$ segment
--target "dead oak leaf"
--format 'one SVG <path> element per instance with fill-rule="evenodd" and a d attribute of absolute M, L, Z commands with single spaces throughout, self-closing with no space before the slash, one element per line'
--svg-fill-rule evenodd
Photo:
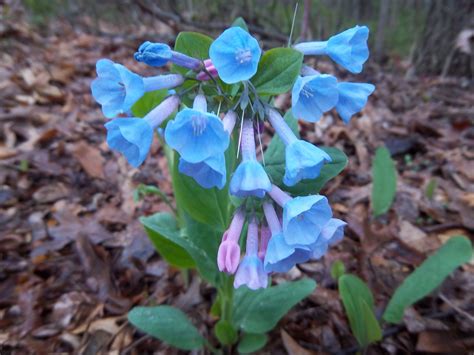
<path fill-rule="evenodd" d="M 76 144 L 73 151 L 73 155 L 79 162 L 81 166 L 89 176 L 94 178 L 105 179 L 103 168 L 105 164 L 105 160 L 98 149 L 90 145 L 83 141 L 79 142 L 81 143 Z"/>

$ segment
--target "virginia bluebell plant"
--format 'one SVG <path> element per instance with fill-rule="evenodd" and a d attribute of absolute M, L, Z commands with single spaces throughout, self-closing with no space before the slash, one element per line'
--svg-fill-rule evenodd
<path fill-rule="evenodd" d="M 133 167 L 139 167 L 148 156 L 154 135 L 158 137 L 168 158 L 176 199 L 178 216 L 166 216 L 173 224 L 162 225 L 163 213 L 145 226 L 152 237 L 151 230 L 162 237 L 154 244 L 167 260 L 173 260 L 168 248 L 160 248 L 160 243 L 170 243 L 189 257 L 204 277 L 219 289 L 217 304 L 221 306 L 218 314 L 233 327 L 239 326 L 231 314 L 233 292 L 227 285 L 254 290 L 269 288 L 273 273 L 285 273 L 298 264 L 323 257 L 330 247 L 342 239 L 346 223 L 334 217 L 328 199 L 318 193 L 324 183 L 339 173 L 346 166 L 345 154 L 334 148 L 320 147 L 299 138 L 297 119 L 315 123 L 327 112 L 334 109 L 346 124 L 363 109 L 375 87 L 369 83 L 339 82 L 333 75 L 321 73 L 303 63 L 306 56 L 326 56 L 351 73 L 360 73 L 369 55 L 367 44 L 369 29 L 364 26 L 356 26 L 326 40 L 299 43 L 287 48 L 278 48 L 262 51 L 258 40 L 242 27 L 229 27 L 215 39 L 196 33 L 187 32 L 179 34 L 174 50 L 168 44 L 147 42 L 140 45 L 134 56 L 135 60 L 151 67 L 171 68 L 172 73 L 143 77 L 107 59 L 97 61 L 97 78 L 91 84 L 93 97 L 102 107 L 103 114 L 110 119 L 105 125 L 109 147 L 123 155 Z M 273 105 L 273 98 L 290 90 L 292 97 L 292 109 L 284 116 Z M 264 153 L 262 145 L 262 131 L 272 128 L 276 134 Z M 196 225 L 209 227 L 212 232 L 196 232 Z M 203 258 L 213 258 L 211 266 L 203 265 Z M 212 236 L 218 233 L 222 236 L 218 246 Z M 216 245 L 213 250 L 201 245 Z"/>

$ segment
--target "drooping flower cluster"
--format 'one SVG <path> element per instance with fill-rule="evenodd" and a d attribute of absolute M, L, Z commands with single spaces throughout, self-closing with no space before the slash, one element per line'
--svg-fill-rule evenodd
<path fill-rule="evenodd" d="M 281 185 L 292 187 L 311 179 L 316 179 L 332 158 L 326 151 L 298 137 L 278 111 L 270 105 L 269 97 L 260 98 L 251 80 L 260 69 L 262 51 L 257 40 L 240 27 L 230 27 L 209 45 L 208 58 L 195 58 L 171 49 L 167 44 L 146 42 L 139 47 L 134 57 L 138 61 L 154 67 L 160 67 L 170 63 L 189 70 L 185 75 L 175 74 L 141 77 L 121 65 L 106 59 L 97 61 L 97 77 L 92 84 L 92 93 L 107 118 L 113 118 L 106 124 L 108 144 L 111 148 L 122 153 L 133 167 L 137 167 L 142 164 L 149 152 L 155 130 L 164 125 L 163 141 L 178 154 L 178 172 L 192 178 L 203 188 L 227 189 L 240 203 L 227 230 L 223 235 L 217 257 L 218 268 L 223 272 L 235 274 L 234 287 L 245 285 L 252 289 L 266 287 L 270 273 L 287 271 L 297 264 L 322 257 L 330 246 L 342 239 L 346 223 L 333 217 L 327 198 L 318 194 L 291 197 L 274 181 L 258 157 L 256 146 L 256 138 L 264 127 L 263 119 L 269 123 L 283 142 L 285 163 Z M 303 64 L 300 74 L 295 80 L 292 91 L 292 113 L 295 118 L 316 123 L 327 110 L 335 109 L 346 123 L 365 106 L 368 96 L 376 89 L 372 84 L 340 82 L 332 75 L 323 74 Z M 295 44 L 293 49 L 307 55 L 326 55 L 352 73 L 360 73 L 369 55 L 367 45 L 368 27 L 355 26 L 325 41 Z M 141 119 L 130 114 L 133 106 L 146 92 L 164 89 L 170 90 L 168 96 Z M 240 160 L 234 171 L 227 171 L 226 155 L 232 142 L 237 143 Z M 232 98 L 222 101 L 220 82 L 232 88 Z M 247 232 L 244 255 L 242 257 L 240 239 L 247 222 Z M 204 87 L 215 87 L 216 95 L 204 95 Z M 191 98 L 192 107 L 185 107 L 183 97 Z M 217 113 L 208 111 L 208 96 L 212 108 L 218 106 Z M 222 118 L 218 115 L 223 101 L 226 112 Z M 233 134 L 236 125 L 240 130 Z"/>

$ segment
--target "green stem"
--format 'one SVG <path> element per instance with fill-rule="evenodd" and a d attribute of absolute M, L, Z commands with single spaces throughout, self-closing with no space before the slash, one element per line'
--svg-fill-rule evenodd
<path fill-rule="evenodd" d="M 234 292 L 233 283 L 233 276 L 224 275 L 223 286 L 221 290 L 221 298 L 222 302 L 221 309 L 221 319 L 228 321 L 230 323 L 232 323 L 232 319 L 233 297 Z"/>

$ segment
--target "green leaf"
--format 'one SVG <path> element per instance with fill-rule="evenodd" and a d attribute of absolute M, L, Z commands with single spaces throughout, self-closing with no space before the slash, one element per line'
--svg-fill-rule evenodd
<path fill-rule="evenodd" d="M 330 273 L 332 278 L 337 281 L 341 276 L 345 274 L 345 267 L 344 263 L 341 260 L 337 260 L 332 264 Z"/>
<path fill-rule="evenodd" d="M 394 163 L 387 148 L 383 147 L 378 147 L 372 165 L 372 173 L 373 181 L 371 201 L 372 205 L 372 209 L 374 216 L 378 216 L 387 212 L 392 204 L 396 193 L 396 171 Z"/>
<path fill-rule="evenodd" d="M 273 183 L 279 186 L 285 186 L 285 190 L 295 195 L 305 195 L 318 193 L 324 186 L 327 182 L 336 176 L 346 167 L 348 160 L 346 155 L 338 149 L 333 147 L 319 147 L 331 156 L 332 162 L 324 165 L 317 179 L 305 180 L 292 187 L 286 187 L 283 183 L 283 178 L 285 171 L 285 145 L 276 134 L 272 139 L 268 147 L 265 152 L 265 168 Z M 285 120 L 295 133 L 299 137 L 298 130 L 297 120 L 293 118 L 290 110 L 285 114 Z"/>
<path fill-rule="evenodd" d="M 212 285 L 216 285 L 219 272 L 217 268 L 217 252 L 223 232 L 212 228 L 196 221 L 186 214 L 184 217 L 186 226 L 185 230 L 183 231 L 186 242 L 186 249 L 192 257 L 201 276 L 203 278 Z"/>
<path fill-rule="evenodd" d="M 383 315 L 383 319 L 392 323 L 398 323 L 402 321 L 404 310 L 430 293 L 442 283 L 446 277 L 462 264 L 468 262 L 472 257 L 472 245 L 469 239 L 463 236 L 457 236 L 451 238 L 435 253 L 426 259 L 413 273 L 409 275 L 397 289 L 391 299 Z"/>
<path fill-rule="evenodd" d="M 374 307 L 374 300 L 371 292 L 363 281 L 354 275 L 347 274 L 339 277 L 339 291 L 350 325 L 353 334 L 357 340 L 361 347 L 365 347 L 370 344 L 379 340 L 382 338 L 382 331 L 373 311 Z"/>
<path fill-rule="evenodd" d="M 303 54 L 291 48 L 274 48 L 265 52 L 260 60 L 256 74 L 251 80 L 260 95 L 275 95 L 287 92 L 291 89 L 299 74 L 302 64 L 303 58 Z"/>
<path fill-rule="evenodd" d="M 134 117 L 143 117 L 162 102 L 168 95 L 168 90 L 164 89 L 163 90 L 159 90 L 147 92 L 132 106 L 131 110 Z"/>
<path fill-rule="evenodd" d="M 248 26 L 247 25 L 245 21 L 242 17 L 239 17 L 235 19 L 232 24 L 232 27 L 239 27 L 248 32 L 249 32 Z"/>
<path fill-rule="evenodd" d="M 176 220 L 171 214 L 165 212 L 161 212 L 147 217 L 141 217 L 140 221 L 143 225 L 150 239 L 161 256 L 170 264 L 180 268 L 190 268 L 195 266 L 194 260 L 186 250 L 188 246 L 186 241 L 180 234 Z"/>
<path fill-rule="evenodd" d="M 237 349 L 239 353 L 246 354 L 258 351 L 259 350 L 264 347 L 268 340 L 268 336 L 265 334 L 260 334 L 244 333 L 240 341 Z"/>
<path fill-rule="evenodd" d="M 234 344 L 237 340 L 238 335 L 236 330 L 230 322 L 221 319 L 220 321 L 216 323 L 214 330 L 214 332 L 217 338 L 221 344 L 225 345 L 229 345 Z"/>
<path fill-rule="evenodd" d="M 128 314 L 128 318 L 129 322 L 142 331 L 175 347 L 184 350 L 190 350 L 202 348 L 205 342 L 205 340 L 199 333 L 196 327 L 192 324 L 184 313 L 179 309 L 169 306 L 159 306 L 155 307 L 134 307 Z"/>
<path fill-rule="evenodd" d="M 202 187 L 192 178 L 180 173 L 178 169 L 179 158 L 177 153 L 175 153 L 174 162 L 172 170 L 172 176 L 174 192 L 177 204 L 187 212 L 192 218 L 201 223 L 206 224 L 220 231 L 224 230 L 227 228 L 231 211 L 231 205 L 229 201 L 229 197 L 228 188 L 230 180 L 230 174 L 235 170 L 236 158 L 236 139 L 232 139 L 229 147 L 226 152 L 227 185 L 221 190 L 216 188 L 206 189 Z"/>
<path fill-rule="evenodd" d="M 317 284 L 312 279 L 303 279 L 295 282 L 287 282 L 279 285 L 253 291 L 245 287 L 241 287 L 236 290 L 233 304 L 234 312 L 234 316 L 233 323 L 246 332 L 259 334 L 267 332 L 276 326 L 279 320 L 296 304 L 313 292 Z"/>
<path fill-rule="evenodd" d="M 175 43 L 174 50 L 192 57 L 202 60 L 209 58 L 209 48 L 213 40 L 212 38 L 206 35 L 200 33 L 194 32 L 180 32 L 177 37 Z M 184 75 L 190 70 L 173 64 L 171 69 L 174 72 L 180 73 Z"/>
<path fill-rule="evenodd" d="M 425 196 L 432 201 L 434 193 L 437 187 L 437 181 L 433 178 L 431 178 L 425 189 Z"/>

